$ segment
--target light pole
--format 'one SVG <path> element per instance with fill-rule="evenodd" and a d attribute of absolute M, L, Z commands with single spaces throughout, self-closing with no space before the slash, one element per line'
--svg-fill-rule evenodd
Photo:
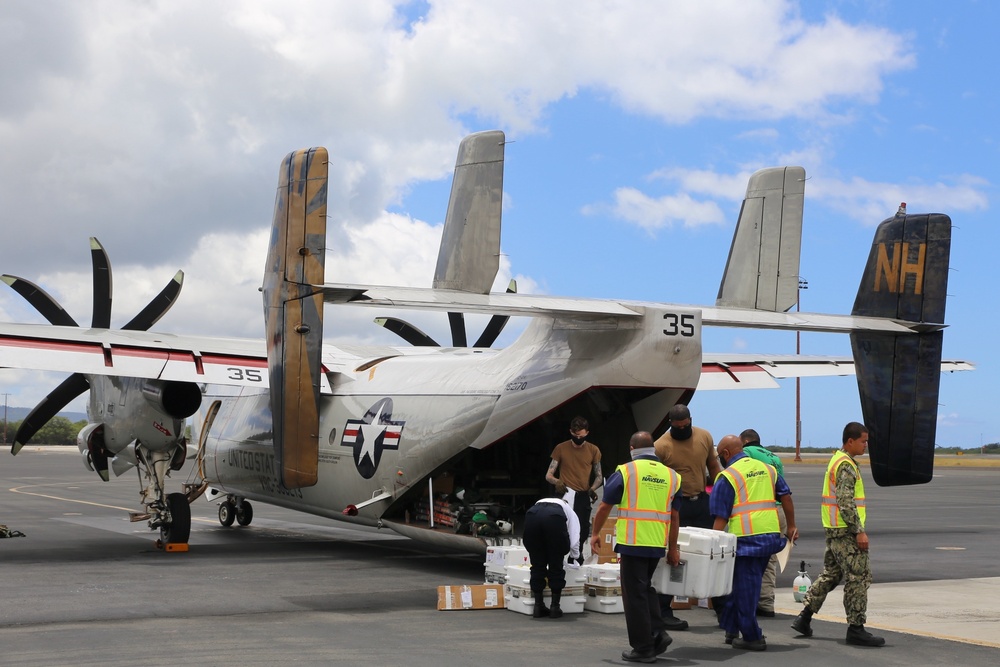
<path fill-rule="evenodd" d="M 801 461 L 800 448 L 801 450 L 801 430 L 800 377 L 797 376 L 795 380 L 795 454 L 794 461 Z M 808 289 L 808 281 L 800 277 L 797 286 L 796 313 L 800 312 L 800 294 L 801 290 Z M 796 330 L 796 355 L 800 355 L 800 331 Z"/>
<path fill-rule="evenodd" d="M 8 444 L 7 443 L 7 415 L 8 401 L 9 393 L 4 393 L 4 418 L 3 441 L 4 445 Z"/>

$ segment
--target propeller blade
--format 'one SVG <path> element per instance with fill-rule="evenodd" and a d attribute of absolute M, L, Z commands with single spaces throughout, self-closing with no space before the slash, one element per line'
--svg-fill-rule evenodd
<path fill-rule="evenodd" d="M 168 312 L 176 300 L 181 290 L 183 282 L 183 271 L 178 271 L 172 279 L 157 296 L 152 299 L 146 307 L 129 322 L 123 326 L 123 330 L 145 331 L 149 329 Z"/>
<path fill-rule="evenodd" d="M 32 410 L 22 422 L 15 435 L 11 450 L 12 454 L 16 455 L 20 450 L 45 424 L 71 401 L 89 389 L 89 383 L 86 377 L 80 373 L 74 373 L 67 378 L 38 404 Z"/>
<path fill-rule="evenodd" d="M 448 315 L 452 338 L 453 347 L 468 347 L 467 338 L 463 313 L 459 312 L 448 312 Z"/>
<path fill-rule="evenodd" d="M 493 315 L 484 330 L 473 346 L 477 348 L 487 348 L 491 347 L 509 320 L 509 316 L 501 315 Z"/>
<path fill-rule="evenodd" d="M 477 348 L 486 348 L 491 347 L 509 320 L 509 316 L 497 315 L 492 316 L 484 330 L 473 346 Z M 516 281 L 512 279 L 509 284 L 506 290 L 507 293 L 516 293 Z"/>
<path fill-rule="evenodd" d="M 110 262 L 106 251 L 95 237 L 91 237 L 90 240 L 93 271 L 93 305 L 92 328 L 110 329 L 112 299 L 112 280 Z"/>
<path fill-rule="evenodd" d="M 71 316 L 44 289 L 25 279 L 10 275 L 4 274 L 1 279 L 18 293 L 46 319 L 53 325 L 62 326 L 79 326 Z"/>
<path fill-rule="evenodd" d="M 425 333 L 416 327 L 404 321 L 394 318 L 375 318 L 375 323 L 398 335 L 412 345 L 417 346 L 440 347 L 438 343 Z"/>

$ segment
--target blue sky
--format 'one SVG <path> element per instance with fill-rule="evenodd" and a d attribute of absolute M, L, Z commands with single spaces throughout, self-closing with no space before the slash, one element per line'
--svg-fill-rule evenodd
<path fill-rule="evenodd" d="M 84 323 L 90 318 L 89 235 L 101 238 L 115 267 L 115 323 L 129 319 L 180 267 L 187 273 L 181 301 L 156 327 L 164 332 L 261 336 L 259 287 L 278 162 L 292 148 L 325 144 L 332 155 L 327 280 L 430 286 L 458 141 L 465 133 L 498 127 L 507 133 L 503 259 L 498 287 L 514 276 L 523 292 L 713 304 L 748 175 L 760 167 L 797 164 L 807 171 L 801 274 L 810 284 L 802 294 L 803 311 L 849 313 L 875 226 L 905 200 L 911 212 L 945 212 L 955 221 L 944 356 L 975 361 L 978 371 L 942 377 L 937 439 L 940 445 L 969 447 L 1000 440 L 1000 423 L 993 402 L 996 261 L 991 254 L 997 239 L 992 213 L 998 162 L 995 26 L 1000 25 L 1000 6 L 991 2 L 485 2 L 129 2 L 114 0 L 39 3 L 15 0 L 0 4 L 0 194 L 6 220 L 0 270 L 38 281 Z M 767 443 L 794 444 L 794 392 L 790 380 L 778 391 L 699 393 L 691 404 L 694 420 L 718 436 L 753 426 Z M 843 422 L 861 418 L 854 378 L 802 381 L 803 445 L 836 446 Z M 707 329 L 706 351 L 792 353 L 793 334 Z M 328 312 L 327 338 L 396 344 L 395 338 L 371 324 L 372 311 Z M 0 382 L 12 405 L 33 405 L 60 378 L 3 371 Z M 814 334 L 802 336 L 803 353 L 849 354 L 845 337 Z M 9 290 L 0 293 L 0 320 L 39 321 Z M 444 318 L 421 313 L 409 319 L 446 340 Z"/>

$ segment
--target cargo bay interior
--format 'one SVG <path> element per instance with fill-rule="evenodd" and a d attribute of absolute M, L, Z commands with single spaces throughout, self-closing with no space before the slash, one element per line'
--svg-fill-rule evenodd
<path fill-rule="evenodd" d="M 525 512 L 539 499 L 551 493 L 553 487 L 544 480 L 553 448 L 559 443 L 569 438 L 569 422 L 577 415 L 585 417 L 591 425 L 587 440 L 601 448 L 603 476 L 609 476 L 619 464 L 629 460 L 628 440 L 636 429 L 630 404 L 647 396 L 652 390 L 601 388 L 588 391 L 482 450 L 467 449 L 437 470 L 427 479 L 411 488 L 386 518 L 439 531 L 480 537 L 489 543 L 505 536 L 520 537 Z"/>

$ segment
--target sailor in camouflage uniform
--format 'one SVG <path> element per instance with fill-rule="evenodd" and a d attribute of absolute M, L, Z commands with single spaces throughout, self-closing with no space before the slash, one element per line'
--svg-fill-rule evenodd
<path fill-rule="evenodd" d="M 867 592 L 872 580 L 869 558 L 869 540 L 865 531 L 866 503 L 863 483 L 856 459 L 865 453 L 869 437 L 868 428 L 856 421 L 845 425 L 842 439 L 843 447 L 832 455 L 824 480 L 822 504 L 822 515 L 826 536 L 823 571 L 810 588 L 805 598 L 805 607 L 792 623 L 792 628 L 807 637 L 813 634 L 810 624 L 812 615 L 820 610 L 829 592 L 844 580 L 843 601 L 849 626 L 846 637 L 846 643 L 863 646 L 883 646 L 885 638 L 874 636 L 865 630 L 867 602 Z"/>

